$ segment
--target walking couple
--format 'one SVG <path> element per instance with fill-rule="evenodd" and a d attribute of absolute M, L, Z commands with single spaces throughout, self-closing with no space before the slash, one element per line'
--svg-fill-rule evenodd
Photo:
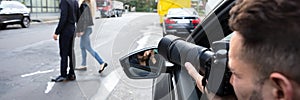
<path fill-rule="evenodd" d="M 55 82 L 60 82 L 70 80 L 75 80 L 76 76 L 74 70 L 75 62 L 74 45 L 74 40 L 75 34 L 74 34 L 76 31 L 77 36 L 82 38 L 80 40 L 80 45 L 82 56 L 82 62 L 80 67 L 76 68 L 75 69 L 81 70 L 85 70 L 87 69 L 86 64 L 87 51 L 97 60 L 100 65 L 99 71 L 97 72 L 101 73 L 107 66 L 107 63 L 104 62 L 99 55 L 91 46 L 90 39 L 89 35 L 90 36 L 92 32 L 92 26 L 94 25 L 93 20 L 93 6 L 91 0 L 83 0 L 79 8 L 78 5 L 78 1 L 76 0 L 61 0 L 60 4 L 61 14 L 58 26 L 57 27 L 54 35 L 53 36 L 53 40 L 57 40 L 59 34 L 59 44 L 61 60 L 60 73 L 61 75 L 54 79 L 51 80 Z M 69 58 L 69 72 L 67 75 L 68 60 L 68 56 Z M 76 25 L 74 24 L 77 23 Z"/>

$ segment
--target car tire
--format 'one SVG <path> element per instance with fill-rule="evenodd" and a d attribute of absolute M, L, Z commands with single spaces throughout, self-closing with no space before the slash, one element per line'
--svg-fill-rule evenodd
<path fill-rule="evenodd" d="M 28 28 L 30 25 L 30 21 L 29 17 L 23 17 L 23 18 L 20 24 L 21 24 L 22 28 Z"/>
<path fill-rule="evenodd" d="M 2 24 L 1 26 L 0 24 L 0 29 L 6 29 L 7 25 L 6 24 Z"/>

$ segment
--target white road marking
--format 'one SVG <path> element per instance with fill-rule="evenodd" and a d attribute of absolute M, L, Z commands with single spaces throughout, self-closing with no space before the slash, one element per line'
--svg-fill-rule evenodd
<path fill-rule="evenodd" d="M 120 77 L 118 71 L 122 70 L 121 67 L 117 69 L 112 72 L 107 76 L 102 79 L 99 80 L 101 80 L 101 84 L 97 92 L 91 99 L 92 100 L 106 100 L 106 99 L 116 86 L 120 80 Z"/>
<path fill-rule="evenodd" d="M 47 85 L 47 87 L 45 91 L 44 92 L 45 94 L 49 93 L 52 89 L 55 83 L 56 82 L 48 82 Z"/>
<path fill-rule="evenodd" d="M 117 72 L 117 70 L 114 70 L 114 71 L 107 76 L 108 77 L 103 78 L 103 80 L 102 80 L 104 84 L 104 86 L 105 86 L 107 90 L 111 92 L 117 84 L 119 82 L 120 78 Z"/>
<path fill-rule="evenodd" d="M 135 42 L 139 45 L 135 48 L 136 49 L 132 51 L 134 51 L 142 49 L 146 47 L 153 47 L 158 46 L 158 44 L 160 41 L 162 37 L 161 36 L 161 35 L 149 32 L 146 32 L 142 35 L 144 36 L 137 41 Z"/>
<path fill-rule="evenodd" d="M 53 68 L 52 70 L 40 71 L 35 72 L 27 74 L 21 75 L 21 77 L 26 77 L 38 74 L 49 73 L 54 71 Z"/>

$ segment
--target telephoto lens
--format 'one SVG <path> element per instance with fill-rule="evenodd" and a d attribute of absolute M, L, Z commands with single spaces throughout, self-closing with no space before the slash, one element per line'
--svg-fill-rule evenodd
<path fill-rule="evenodd" d="M 219 41 L 212 42 L 211 49 L 200 46 L 187 42 L 183 40 L 178 37 L 172 35 L 168 35 L 164 37 L 163 37 L 159 43 L 158 48 L 158 53 L 164 57 L 167 60 L 172 63 L 177 65 L 184 66 L 185 61 L 186 62 L 190 62 L 195 68 L 203 77 L 202 81 L 202 85 L 207 88 L 207 90 L 217 94 L 218 96 L 234 95 L 233 87 L 232 86 L 229 81 L 230 81 L 231 73 L 227 65 L 228 61 L 228 56 L 229 42 L 230 36 Z"/>
<path fill-rule="evenodd" d="M 168 35 L 161 39 L 160 43 L 159 41 L 158 49 L 158 53 L 161 55 L 170 62 L 179 65 L 184 66 L 185 61 L 186 62 L 189 62 L 194 65 L 201 75 L 204 75 L 205 71 L 205 67 L 210 66 L 211 59 L 214 54 L 213 52 L 212 52 L 207 48 L 190 43 L 183 40 L 178 37 L 172 35 Z"/>

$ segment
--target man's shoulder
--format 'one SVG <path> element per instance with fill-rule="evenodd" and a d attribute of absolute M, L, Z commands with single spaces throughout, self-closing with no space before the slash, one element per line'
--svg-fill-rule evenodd
<path fill-rule="evenodd" d="M 65 1 L 69 4 L 72 5 L 76 3 L 78 3 L 78 1 L 76 0 L 62 0 L 60 1 Z"/>

